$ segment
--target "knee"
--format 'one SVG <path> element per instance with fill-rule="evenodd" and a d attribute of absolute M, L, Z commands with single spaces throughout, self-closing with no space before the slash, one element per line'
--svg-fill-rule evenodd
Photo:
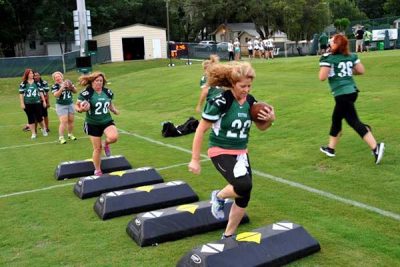
<path fill-rule="evenodd" d="M 242 178 L 236 178 L 238 179 L 242 179 L 244 180 L 233 185 L 234 190 L 236 194 L 243 198 L 250 195 L 252 188 L 252 183 L 250 179 L 245 179 L 244 177 Z"/>
<path fill-rule="evenodd" d="M 109 144 L 117 142 L 118 138 L 118 133 L 114 134 L 112 134 L 107 136 L 107 143 L 111 143 Z"/>

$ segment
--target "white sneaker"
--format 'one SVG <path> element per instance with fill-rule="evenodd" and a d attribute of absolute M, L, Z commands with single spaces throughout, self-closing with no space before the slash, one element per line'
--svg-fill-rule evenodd
<path fill-rule="evenodd" d="M 31 139 L 36 139 L 37 135 L 36 134 L 32 134 L 31 137 Z"/>
<path fill-rule="evenodd" d="M 219 190 L 213 190 L 211 194 L 211 211 L 212 215 L 217 219 L 220 220 L 224 219 L 225 215 L 224 212 L 224 208 L 225 200 L 223 199 L 219 199 L 217 196 Z"/>
<path fill-rule="evenodd" d="M 46 137 L 47 136 L 48 136 L 47 130 L 45 129 L 40 130 L 42 131 L 42 135 Z"/>

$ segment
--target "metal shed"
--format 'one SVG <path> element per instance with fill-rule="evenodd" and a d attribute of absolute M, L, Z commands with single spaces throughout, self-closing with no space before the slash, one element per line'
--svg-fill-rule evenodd
<path fill-rule="evenodd" d="M 111 56 L 111 62 L 116 62 L 130 60 L 145 60 L 159 58 L 167 58 L 167 50 L 166 29 L 158 27 L 141 24 L 136 24 L 111 30 L 106 33 L 98 35 L 92 38 L 97 41 L 97 47 L 109 47 Z"/>

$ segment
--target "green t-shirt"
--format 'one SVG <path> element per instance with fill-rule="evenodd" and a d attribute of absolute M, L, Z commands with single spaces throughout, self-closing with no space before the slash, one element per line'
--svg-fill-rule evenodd
<path fill-rule="evenodd" d="M 68 90 L 64 90 L 58 98 L 56 98 L 56 103 L 62 105 L 69 105 L 73 103 L 73 98 L 72 91 Z M 61 86 L 57 83 L 52 86 L 52 90 L 51 91 L 53 94 L 59 90 Z"/>
<path fill-rule="evenodd" d="M 109 109 L 109 107 L 114 96 L 111 90 L 104 87 L 101 92 L 97 93 L 92 87 L 88 87 L 78 95 L 78 100 L 82 101 L 87 100 L 90 104 L 90 110 L 86 113 L 86 117 L 85 121 L 89 124 L 98 125 L 103 125 L 113 120 L 112 119 Z"/>
<path fill-rule="evenodd" d="M 320 45 L 327 45 L 328 43 L 328 36 L 326 34 L 322 34 L 319 38 L 319 41 Z"/>
<path fill-rule="evenodd" d="M 250 104 L 247 100 L 241 106 L 233 96 L 230 90 L 218 95 L 207 103 L 202 114 L 203 119 L 213 122 L 212 130 L 209 137 L 209 147 L 213 147 L 215 146 L 227 149 L 246 149 L 247 147 L 249 132 L 252 122 L 250 116 Z M 254 97 L 250 96 L 254 102 Z"/>
<path fill-rule="evenodd" d="M 330 71 L 328 80 L 332 93 L 335 97 L 340 95 L 354 93 L 357 89 L 353 77 L 353 69 L 356 64 L 360 63 L 357 54 L 351 54 L 347 56 L 342 54 L 335 54 L 325 53 L 320 59 L 319 67 L 329 67 Z"/>
<path fill-rule="evenodd" d="M 30 84 L 27 82 L 21 82 L 20 86 L 19 87 L 19 93 L 24 95 L 24 103 L 27 104 L 35 104 L 40 103 L 41 98 L 40 96 L 40 92 L 44 93 L 40 83 L 32 82 L 34 83 Z"/>

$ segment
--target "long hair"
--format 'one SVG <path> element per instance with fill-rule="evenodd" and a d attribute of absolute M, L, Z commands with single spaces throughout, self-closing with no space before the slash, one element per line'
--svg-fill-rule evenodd
<path fill-rule="evenodd" d="M 104 73 L 96 71 L 88 75 L 83 75 L 79 77 L 79 82 L 82 86 L 86 86 L 91 85 L 91 84 L 94 80 L 100 76 L 103 78 L 103 88 L 106 83 L 107 83 L 106 78 Z"/>
<path fill-rule="evenodd" d="M 28 80 L 29 76 L 29 73 L 32 72 L 33 72 L 33 70 L 29 68 L 27 68 L 27 70 L 26 68 L 22 77 L 22 81 L 24 82 Z"/>
<path fill-rule="evenodd" d="M 207 83 L 211 86 L 219 86 L 224 87 L 233 88 L 233 85 L 239 81 L 244 78 L 250 78 L 252 81 L 255 77 L 255 71 L 250 63 L 244 62 L 232 62 L 234 63 L 222 64 L 214 64 L 210 66 L 207 70 L 207 75 L 208 79 Z"/>
<path fill-rule="evenodd" d="M 208 67 L 213 64 L 218 63 L 219 63 L 219 56 L 214 54 L 210 55 L 210 56 L 208 60 L 204 60 L 202 63 L 203 69 L 206 70 L 207 70 Z"/>
<path fill-rule="evenodd" d="M 336 44 L 336 46 L 332 48 L 331 49 L 332 54 L 341 54 L 346 55 L 346 56 L 350 54 L 349 45 L 348 39 L 343 35 L 341 34 L 337 34 L 333 36 L 332 41 L 332 42 Z"/>

